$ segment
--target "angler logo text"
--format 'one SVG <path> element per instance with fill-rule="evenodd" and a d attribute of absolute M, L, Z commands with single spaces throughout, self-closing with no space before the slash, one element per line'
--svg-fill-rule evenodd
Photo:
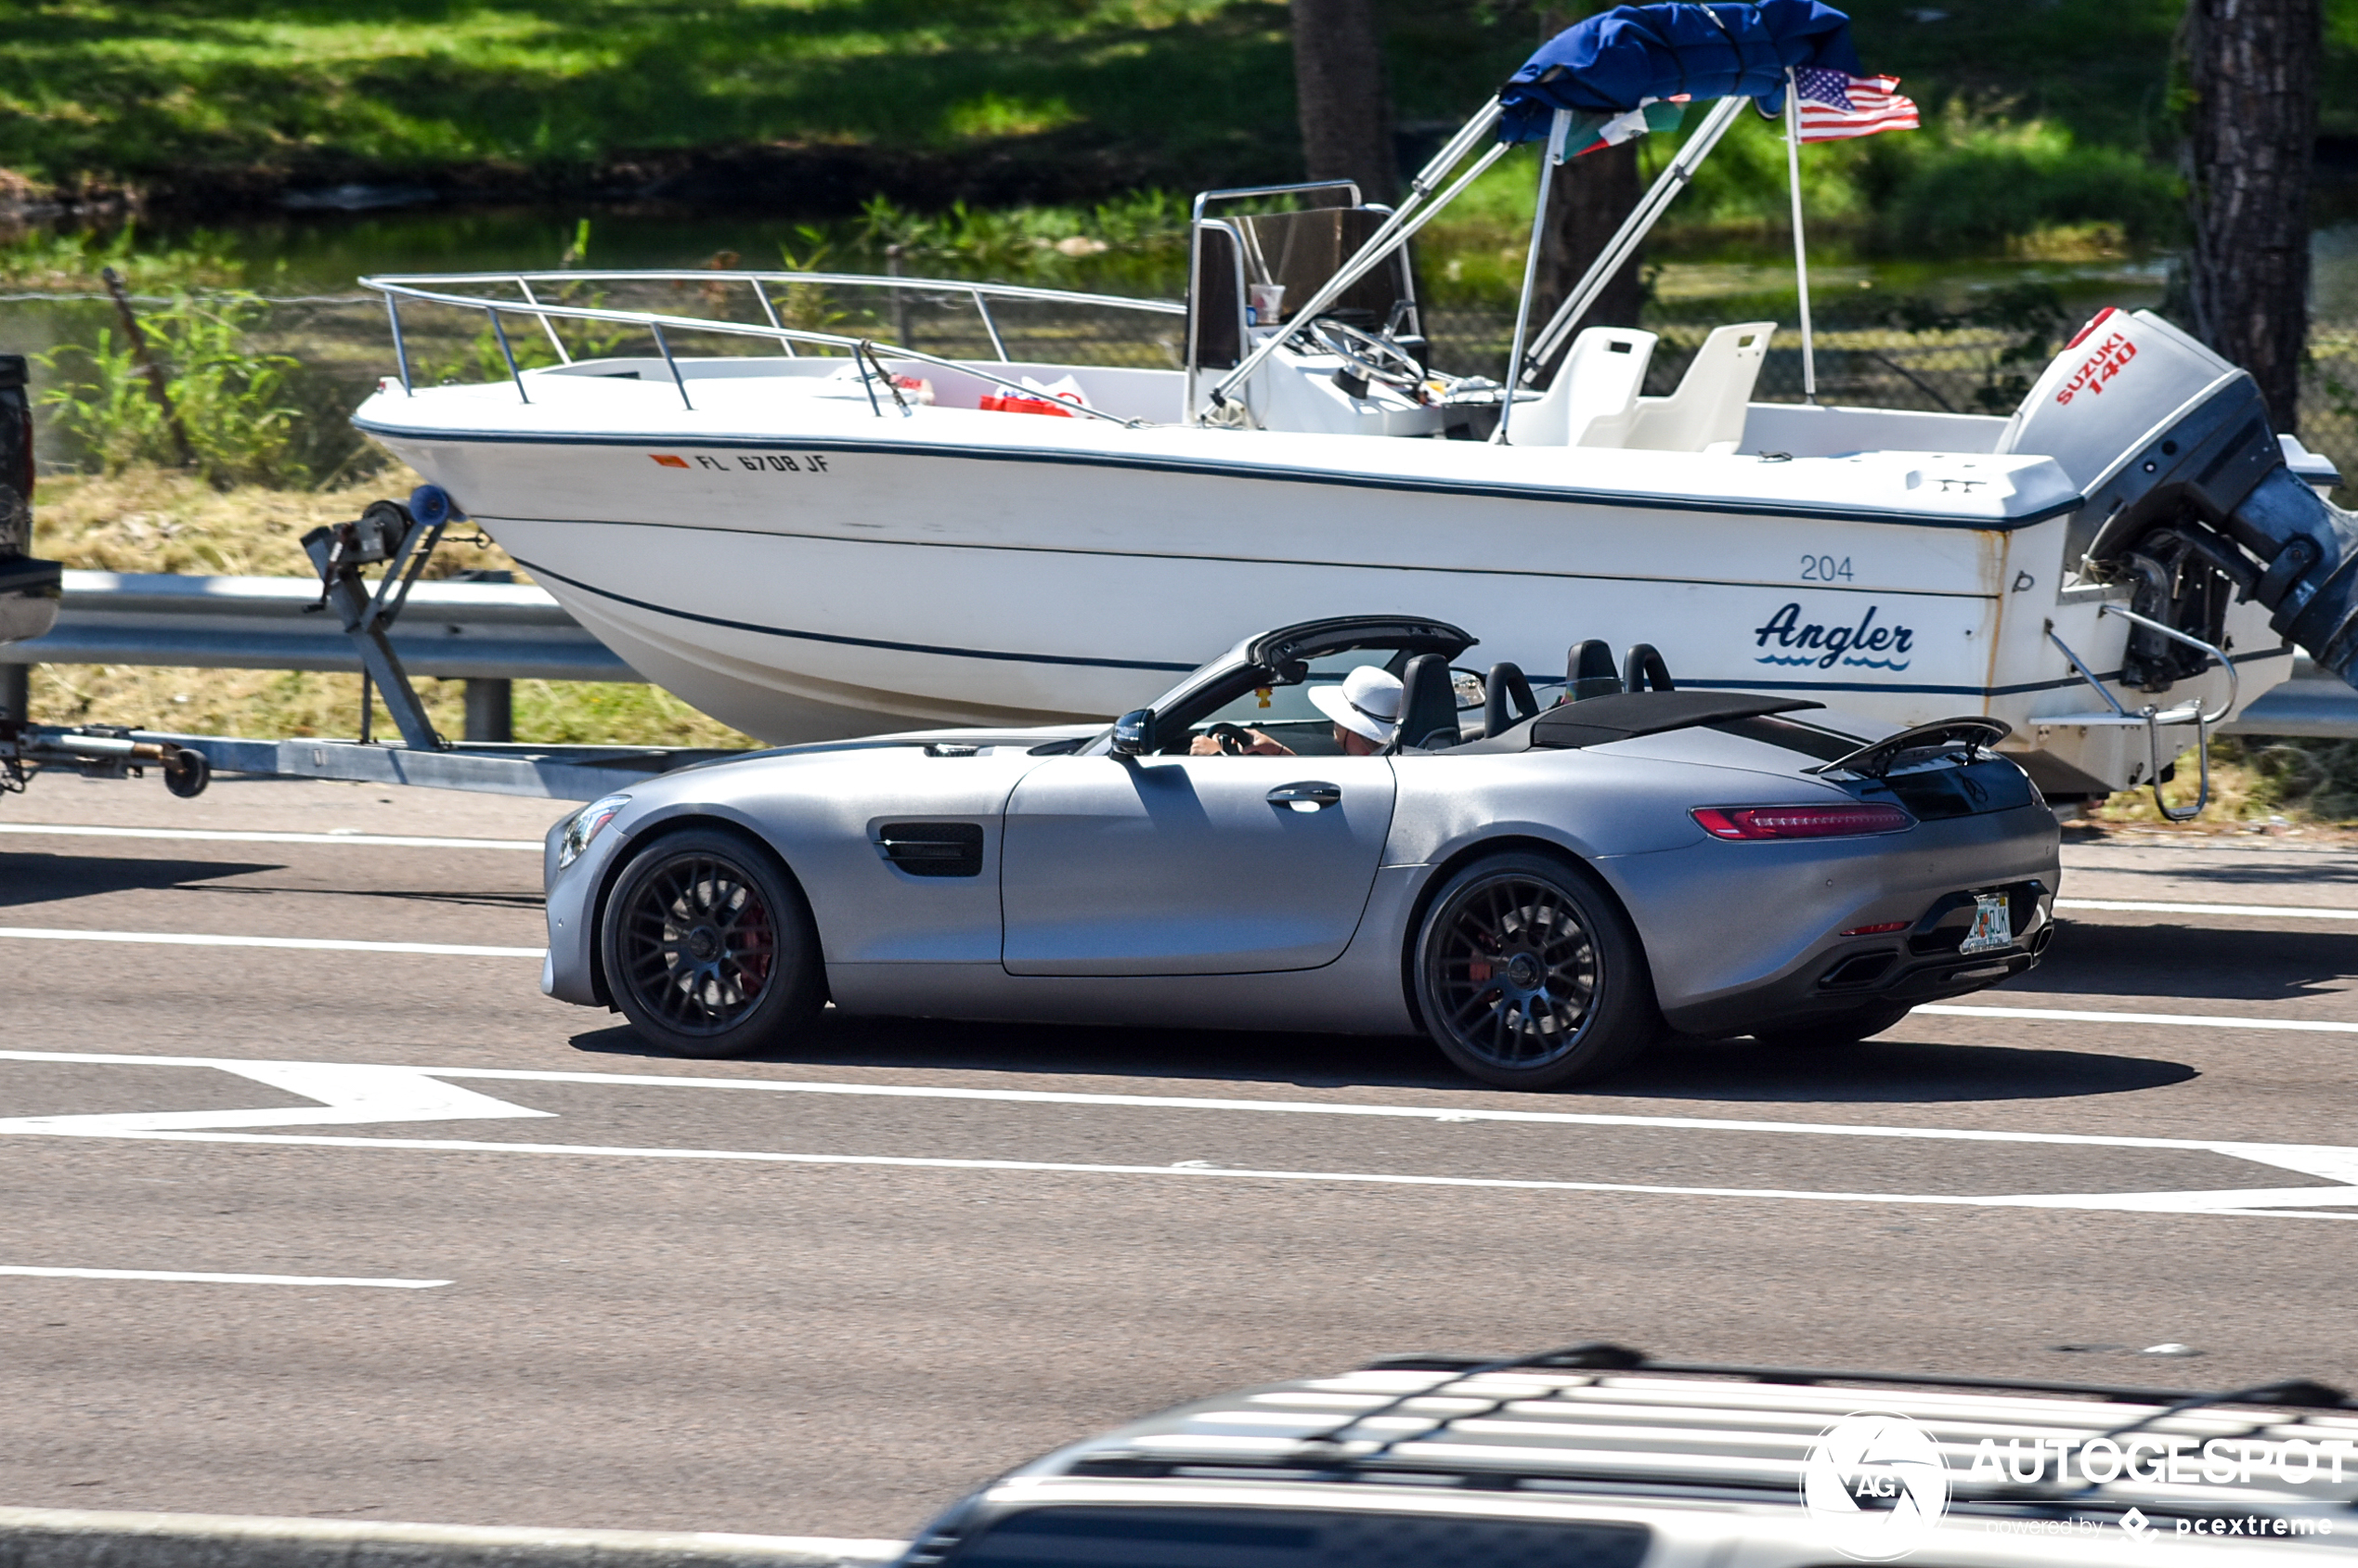
<path fill-rule="evenodd" d="M 1903 670 L 1911 665 L 1914 630 L 1902 625 L 1877 623 L 1881 606 L 1870 605 L 1853 626 L 1804 623 L 1801 604 L 1788 602 L 1755 631 L 1756 648 L 1793 651 L 1762 654 L 1756 663 L 1831 668 L 1836 665 Z"/>

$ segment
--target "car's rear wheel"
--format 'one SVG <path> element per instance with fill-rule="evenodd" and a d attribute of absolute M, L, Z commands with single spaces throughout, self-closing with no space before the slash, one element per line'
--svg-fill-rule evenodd
<path fill-rule="evenodd" d="M 610 993 L 634 1028 L 649 1041 L 682 1056 L 709 1058 L 740 1056 L 782 1044 L 811 1019 L 823 1003 L 823 975 L 816 934 L 802 896 L 772 855 L 736 834 L 698 828 L 657 839 L 628 862 L 608 900 L 602 934 L 602 957 Z"/>
<path fill-rule="evenodd" d="M 1640 944 L 1626 915 L 1600 887 L 1565 862 L 1535 853 L 1502 853 L 1472 862 L 1453 875 L 1433 901 L 1419 934 L 1414 968 L 1418 1004 L 1430 1035 L 1455 1066 L 1483 1082 L 1509 1089 L 1544 1090 L 1600 1078 L 1619 1068 L 1664 1031 Z"/>
<path fill-rule="evenodd" d="M 1754 1031 L 1753 1037 L 1762 1044 L 1781 1049 L 1834 1047 L 1854 1044 L 1894 1027 L 1910 1014 L 1909 1006 L 1885 1004 L 1860 1008 L 1800 1024 Z"/>

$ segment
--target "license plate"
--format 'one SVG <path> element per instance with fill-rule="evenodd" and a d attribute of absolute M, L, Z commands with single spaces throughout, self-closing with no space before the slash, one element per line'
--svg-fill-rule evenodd
<path fill-rule="evenodd" d="M 2012 944 L 2010 901 L 2005 894 L 1976 895 L 1973 922 L 1959 949 L 1963 955 L 2005 949 Z"/>

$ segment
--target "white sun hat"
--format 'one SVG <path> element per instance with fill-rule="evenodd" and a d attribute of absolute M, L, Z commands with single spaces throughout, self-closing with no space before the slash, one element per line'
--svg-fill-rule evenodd
<path fill-rule="evenodd" d="M 1338 724 L 1381 746 L 1392 743 L 1399 730 L 1405 694 L 1403 681 L 1378 666 L 1368 665 L 1354 667 L 1340 684 L 1315 686 L 1308 693 L 1311 701 Z"/>

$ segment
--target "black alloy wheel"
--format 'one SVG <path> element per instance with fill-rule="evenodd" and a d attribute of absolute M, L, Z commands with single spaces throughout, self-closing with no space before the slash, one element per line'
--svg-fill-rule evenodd
<path fill-rule="evenodd" d="M 1817 1019 L 1754 1031 L 1752 1036 L 1762 1044 L 1780 1049 L 1808 1049 L 1853 1045 L 1898 1025 L 1911 1012 L 1910 1006 L 1886 1004 L 1860 1007 Z"/>
<path fill-rule="evenodd" d="M 680 1055 L 697 1057 L 736 1056 L 781 1043 L 815 1014 L 823 1000 L 822 965 L 814 929 L 799 890 L 770 854 L 733 833 L 698 829 L 661 837 L 631 858 L 609 896 L 601 938 L 609 992 L 636 1030 L 650 1041 Z"/>
<path fill-rule="evenodd" d="M 1450 1061 L 1477 1080 L 1504 1088 L 1541 1090 L 1600 1078 L 1614 1070 L 1663 1031 L 1640 944 L 1615 901 L 1569 862 L 1535 853 L 1506 853 L 1480 860 L 1457 873 L 1434 900 L 1419 934 L 1415 970 L 1418 1004 L 1429 1032 Z"/>

